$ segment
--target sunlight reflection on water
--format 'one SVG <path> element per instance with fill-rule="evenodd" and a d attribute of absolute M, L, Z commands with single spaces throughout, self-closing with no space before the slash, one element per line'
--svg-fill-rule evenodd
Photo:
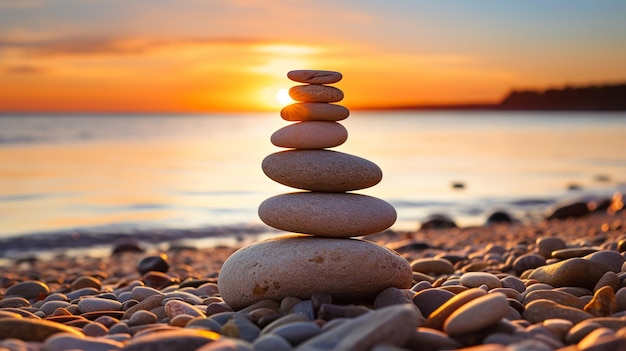
<path fill-rule="evenodd" d="M 258 204 L 267 197 L 294 190 L 268 180 L 261 171 L 260 162 L 267 154 L 280 150 L 269 143 L 269 136 L 277 129 L 288 124 L 275 114 L 256 115 L 106 116 L 0 116 L 0 236 L 111 225 L 145 228 L 188 228 L 238 224 L 260 224 L 256 211 Z M 464 224 L 481 224 L 488 209 L 520 198 L 551 199 L 565 195 L 568 183 L 580 184 L 583 188 L 615 188 L 626 181 L 626 152 L 623 146 L 626 124 L 625 114 L 460 113 L 418 113 L 356 112 L 343 123 L 349 131 L 348 142 L 336 149 L 371 160 L 383 168 L 384 178 L 379 185 L 358 192 L 380 197 L 395 204 L 400 218 L 394 229 L 414 229 L 421 218 L 434 211 L 449 213 Z M 453 190 L 451 184 L 458 181 L 467 185 L 465 190 Z M 597 183 L 593 178 L 599 175 L 608 177 L 609 183 Z"/>

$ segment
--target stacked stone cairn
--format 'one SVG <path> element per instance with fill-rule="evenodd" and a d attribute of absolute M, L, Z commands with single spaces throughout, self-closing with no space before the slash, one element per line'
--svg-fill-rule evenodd
<path fill-rule="evenodd" d="M 334 302 L 369 303 L 382 291 L 390 287 L 410 288 L 412 281 L 412 271 L 408 261 L 393 251 L 369 241 L 357 238 L 386 230 L 396 221 L 396 211 L 390 204 L 378 198 L 351 192 L 376 185 L 382 178 L 382 171 L 377 165 L 365 159 L 329 149 L 343 144 L 347 139 L 347 132 L 344 126 L 337 122 L 348 117 L 349 109 L 334 103 L 343 100 L 343 91 L 327 84 L 338 83 L 343 78 L 340 72 L 315 70 L 296 70 L 288 73 L 288 79 L 305 84 L 291 87 L 289 94 L 297 102 L 286 107 L 280 112 L 283 119 L 294 123 L 277 130 L 270 138 L 275 146 L 288 149 L 268 155 L 262 162 L 262 169 L 267 176 L 278 183 L 301 190 L 272 197 L 262 202 L 258 210 L 261 220 L 271 227 L 294 233 L 257 242 L 239 250 L 229 257 L 222 266 L 218 279 L 219 291 L 225 302 L 236 310 L 266 299 L 279 301 L 291 296 L 309 300 L 314 293 L 329 295 Z"/>

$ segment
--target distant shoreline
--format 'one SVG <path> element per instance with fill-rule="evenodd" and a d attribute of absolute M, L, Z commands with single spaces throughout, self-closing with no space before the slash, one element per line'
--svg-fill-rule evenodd
<path fill-rule="evenodd" d="M 353 110 L 391 110 L 446 111 L 592 111 L 599 112 L 626 111 L 626 83 L 619 84 L 567 87 L 560 89 L 549 89 L 541 91 L 535 90 L 515 90 L 511 92 L 500 102 L 488 103 L 484 102 L 478 103 L 414 105 L 369 107 L 356 109 Z"/>

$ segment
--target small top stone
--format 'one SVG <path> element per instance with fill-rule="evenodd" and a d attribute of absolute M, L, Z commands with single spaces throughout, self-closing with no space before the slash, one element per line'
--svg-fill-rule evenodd
<path fill-rule="evenodd" d="M 287 73 L 287 77 L 291 80 L 298 82 L 304 83 L 315 84 L 330 84 L 338 82 L 342 79 L 342 74 L 338 72 L 333 71 L 319 70 L 294 70 Z"/>

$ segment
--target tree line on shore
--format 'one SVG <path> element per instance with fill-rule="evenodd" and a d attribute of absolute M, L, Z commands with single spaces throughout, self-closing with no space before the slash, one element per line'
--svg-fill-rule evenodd
<path fill-rule="evenodd" d="M 501 101 L 493 103 L 476 103 L 460 104 L 392 106 L 373 108 L 373 110 L 497 110 L 532 110 L 575 111 L 626 111 L 626 83 L 580 86 L 567 86 L 563 88 L 552 88 L 544 90 L 511 90 Z"/>
<path fill-rule="evenodd" d="M 543 91 L 529 90 L 512 91 L 498 104 L 494 105 L 495 109 L 514 110 L 600 110 L 613 111 L 626 110 L 626 83 L 620 84 L 586 86 L 580 87 L 574 87 L 568 86 L 561 89 L 548 89 Z"/>

